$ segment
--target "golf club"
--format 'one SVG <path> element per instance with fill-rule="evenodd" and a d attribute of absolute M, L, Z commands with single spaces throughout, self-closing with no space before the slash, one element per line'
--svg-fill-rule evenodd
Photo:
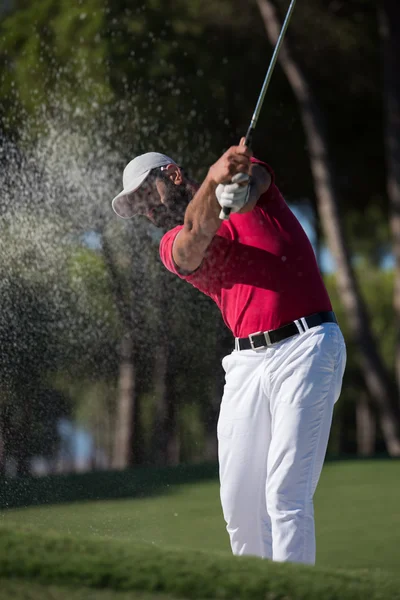
<path fill-rule="evenodd" d="M 267 90 L 269 86 L 283 40 L 295 7 L 296 0 L 291 0 L 289 8 L 278 39 L 275 48 L 258 100 L 245 139 L 245 145 L 251 147 L 252 138 L 263 104 Z M 225 206 L 220 213 L 219 218 L 225 220 L 229 219 L 231 209 Z M 236 180 L 239 181 L 240 177 Z"/>

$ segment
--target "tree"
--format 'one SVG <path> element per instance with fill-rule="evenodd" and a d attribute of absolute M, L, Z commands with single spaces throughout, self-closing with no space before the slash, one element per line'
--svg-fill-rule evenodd
<path fill-rule="evenodd" d="M 271 51 L 256 1 L 245 5 L 239 0 L 221 0 L 217 3 L 181 0 L 154 0 L 147 2 L 83 0 L 75 6 L 65 0 L 15 1 L 15 10 L 0 21 L 0 118 L 9 138 L 18 138 L 18 147 L 0 151 L 1 215 L 17 207 L 43 218 L 53 217 L 53 245 L 59 239 L 72 241 L 79 248 L 70 263 L 80 331 L 71 323 L 77 340 L 65 339 L 75 397 L 97 429 L 88 399 L 97 395 L 103 421 L 110 412 L 120 467 L 158 458 L 167 461 L 200 456 L 204 443 L 215 456 L 215 423 L 223 378 L 215 360 L 232 341 L 207 300 L 192 295 L 166 273 L 160 276 L 155 233 L 138 220 L 127 224 L 119 222 L 110 211 L 110 200 L 120 188 L 120 174 L 128 159 L 145 150 L 166 151 L 200 180 L 204 168 L 247 128 Z M 334 186 L 344 232 L 350 238 L 352 252 L 378 264 L 387 237 L 383 161 L 381 157 L 380 100 L 374 0 L 326 3 L 321 0 L 309 0 L 295 15 L 291 28 L 296 60 L 324 118 L 331 163 L 335 166 Z M 313 181 L 304 147 L 304 135 L 296 110 L 296 100 L 281 70 L 277 68 L 254 141 L 254 151 L 275 165 L 280 186 L 290 202 L 313 197 Z M 365 386 L 359 382 L 359 366 L 354 367 L 353 397 Z M 165 310 L 159 296 L 165 286 L 168 301 Z M 86 253 L 85 240 L 94 240 L 95 248 Z M 346 282 L 352 282 L 352 271 L 346 271 Z M 90 373 L 90 381 L 83 382 L 84 372 Z M 94 285 L 92 275 L 97 274 L 99 286 Z M 313 27 L 313 44 L 308 33 Z M 342 252 L 345 265 L 349 256 Z"/>
<path fill-rule="evenodd" d="M 4 383 L 4 399 L 10 398 L 4 418 L 15 433 L 17 422 L 26 428 L 33 420 L 36 399 L 41 388 L 50 381 L 65 391 L 69 389 L 68 374 L 82 381 L 96 378 L 110 381 L 115 377 L 117 366 L 118 317 L 115 313 L 106 270 L 94 250 L 88 250 L 84 230 L 75 222 L 86 222 L 88 206 L 82 199 L 82 190 L 74 155 L 68 152 L 68 145 L 57 145 L 62 137 L 49 135 L 22 149 L 7 145 L 5 168 L 0 173 L 2 217 L 0 247 L 4 308 L 4 335 L 12 336 L 12 342 L 3 345 L 1 377 L 10 377 L 10 384 Z M 64 387 L 60 382 L 61 378 L 68 382 Z M 95 204 L 91 212 L 97 212 Z M 96 182 L 101 185 L 101 177 Z"/>
<path fill-rule="evenodd" d="M 390 217 L 393 245 L 393 252 L 396 261 L 394 293 L 394 302 L 397 337 L 395 353 L 395 369 L 398 389 L 400 394 L 400 81 L 399 77 L 400 69 L 400 4 L 395 0 L 384 0 L 379 6 L 380 27 L 382 40 L 382 49 L 384 69 L 384 92 L 386 159 L 387 167 L 387 191 L 391 206 Z"/>
<path fill-rule="evenodd" d="M 367 310 L 359 288 L 351 262 L 349 249 L 338 210 L 339 196 L 323 112 L 304 72 L 285 42 L 281 50 L 279 60 L 297 99 L 307 141 L 311 168 L 321 222 L 330 249 L 335 259 L 338 273 L 338 282 L 350 327 L 361 351 L 360 357 L 363 374 L 372 398 L 379 408 L 380 422 L 389 453 L 394 456 L 400 455 L 399 417 L 393 402 L 393 389 L 390 376 L 377 349 L 377 344 L 370 327 Z M 280 25 L 275 7 L 270 0 L 257 0 L 270 42 L 275 45 L 279 35 Z"/>
<path fill-rule="evenodd" d="M 340 401 L 336 404 L 330 451 L 336 454 L 372 454 L 385 451 L 385 445 L 381 430 L 377 427 L 379 419 L 377 407 L 368 390 L 360 365 L 359 347 L 350 330 L 342 297 L 337 281 L 337 274 L 333 273 L 325 276 L 325 282 L 347 344 L 347 363 Z M 392 299 L 394 275 L 391 270 L 383 270 L 378 267 L 361 263 L 357 265 L 356 272 L 362 295 L 367 305 L 372 329 L 378 344 L 378 350 L 388 370 L 392 372 L 396 333 L 393 327 L 394 311 Z"/>
<path fill-rule="evenodd" d="M 47 454 L 56 448 L 58 439 L 56 423 L 60 417 L 69 414 L 71 408 L 67 400 L 46 386 L 46 375 L 57 366 L 60 356 L 60 301 L 65 305 L 66 298 L 61 294 L 54 294 L 54 280 L 40 281 L 27 275 L 24 271 L 24 264 L 18 263 L 18 247 L 20 240 L 10 237 L 8 230 L 2 229 L 2 250 L 1 280 L 2 312 L 0 322 L 0 337 L 2 348 L 0 360 L 0 388 L 1 398 L 0 409 L 1 435 L 4 452 L 2 468 L 4 472 L 5 458 L 15 458 L 17 475 L 29 474 L 31 457 L 36 453 Z M 8 258 L 3 248 L 6 247 L 13 259 Z M 29 260 L 35 260 L 31 253 Z M 14 267 L 11 260 L 15 260 Z"/>

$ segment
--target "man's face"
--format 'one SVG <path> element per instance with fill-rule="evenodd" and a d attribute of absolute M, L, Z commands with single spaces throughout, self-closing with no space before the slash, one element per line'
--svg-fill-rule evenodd
<path fill-rule="evenodd" d="M 183 225 L 186 208 L 193 197 L 197 186 L 184 179 L 181 172 L 174 171 L 165 177 L 161 177 L 148 184 L 147 195 L 147 202 L 148 210 L 144 213 L 147 217 L 156 227 L 168 230 L 178 225 Z"/>

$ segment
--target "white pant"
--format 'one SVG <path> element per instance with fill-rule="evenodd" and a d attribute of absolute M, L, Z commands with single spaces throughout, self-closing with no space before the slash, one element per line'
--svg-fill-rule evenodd
<path fill-rule="evenodd" d="M 237 555 L 254 555 L 275 560 L 315 564 L 315 538 L 313 497 L 323 465 L 331 426 L 333 407 L 340 394 L 346 359 L 345 343 L 338 325 L 328 322 L 263 350 L 234 351 L 223 359 L 226 381 L 217 428 L 218 434 L 221 493 L 221 502 L 233 553 Z"/>

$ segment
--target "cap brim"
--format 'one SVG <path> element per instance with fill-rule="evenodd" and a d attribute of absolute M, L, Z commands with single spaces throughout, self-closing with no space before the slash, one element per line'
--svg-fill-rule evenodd
<path fill-rule="evenodd" d="M 129 188 L 121 191 L 112 201 L 112 207 L 114 211 L 119 217 L 127 219 L 132 217 L 138 214 L 138 210 L 135 206 L 135 200 L 133 195 L 141 186 L 149 175 L 150 171 L 148 171 L 135 179 L 132 183 Z"/>

